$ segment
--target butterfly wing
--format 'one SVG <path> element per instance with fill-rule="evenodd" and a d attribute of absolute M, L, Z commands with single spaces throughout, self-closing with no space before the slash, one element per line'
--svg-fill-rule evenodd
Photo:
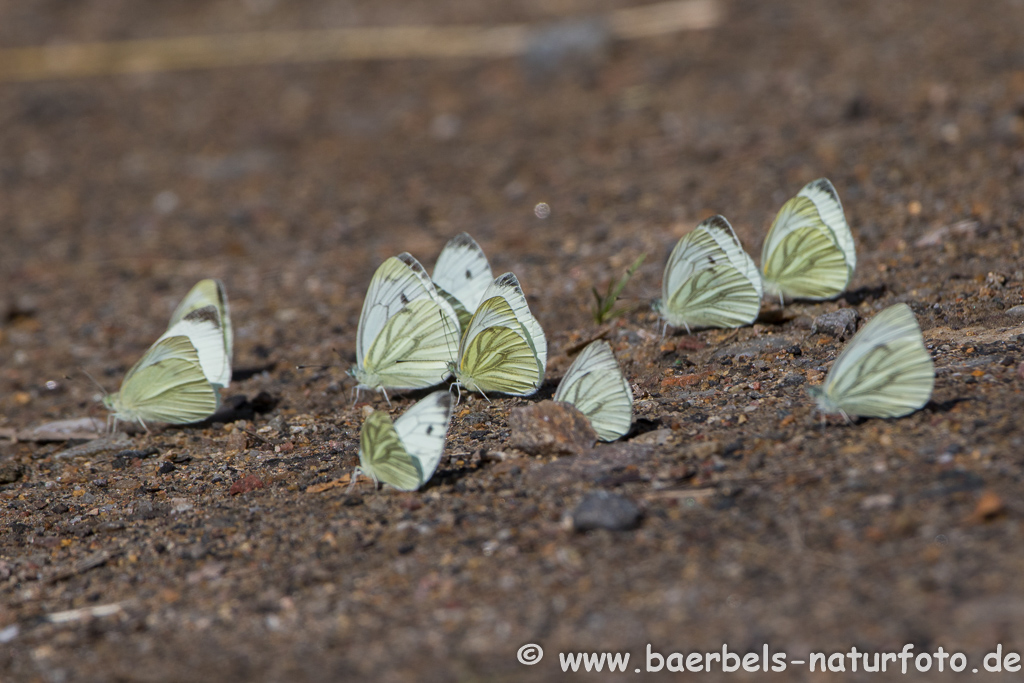
<path fill-rule="evenodd" d="M 487 259 L 481 247 L 468 233 L 463 232 L 452 238 L 445 246 L 438 258 L 433 271 L 433 282 L 442 296 L 447 295 L 449 302 L 453 304 L 463 329 L 483 299 L 484 292 L 493 280 L 493 275 Z"/>
<path fill-rule="evenodd" d="M 752 323 L 759 313 L 762 290 L 760 279 L 753 261 L 744 251 L 727 220 L 721 216 L 715 216 L 704 221 L 678 242 L 669 258 L 663 279 L 663 296 L 658 306 L 659 311 L 668 323 L 675 326 L 732 328 Z"/>
<path fill-rule="evenodd" d="M 579 355 L 569 368 L 555 392 L 554 400 L 572 403 L 588 417 L 598 436 L 603 441 L 614 441 L 628 432 L 631 424 L 633 399 L 631 390 L 607 341 L 599 340 L 588 345 Z"/>
<path fill-rule="evenodd" d="M 924 344 L 920 328 L 912 311 L 906 304 L 897 304 L 886 309 L 877 315 L 857 333 L 832 366 L 823 385 L 819 403 L 826 412 L 841 412 L 866 417 L 899 417 L 915 411 L 924 406 L 930 398 L 934 384 L 934 369 L 932 360 Z"/>
<path fill-rule="evenodd" d="M 813 200 L 805 196 L 797 196 L 786 202 L 780 210 L 767 235 L 762 252 L 762 269 L 765 289 L 769 294 L 815 300 L 827 299 L 836 296 L 846 288 L 852 274 L 852 268 L 848 265 L 846 255 L 831 228 L 823 221 Z"/>
<path fill-rule="evenodd" d="M 417 488 L 425 484 L 433 475 L 440 461 L 444 447 L 451 414 L 452 397 L 448 391 L 438 391 L 430 394 L 412 406 L 394 422 L 394 427 L 406 451 L 418 464 L 421 477 Z"/>
<path fill-rule="evenodd" d="M 500 295 L 485 299 L 474 315 L 462 339 L 459 362 L 455 372 L 457 380 L 471 391 L 496 392 L 526 396 L 536 392 L 543 378 L 537 354 L 529 343 L 526 332 L 506 299 Z"/>
<path fill-rule="evenodd" d="M 375 411 L 365 419 L 361 429 L 359 457 L 360 463 L 359 469 L 368 474 L 376 481 L 382 482 L 402 491 L 417 490 L 423 478 L 419 463 L 407 452 L 389 415 L 382 411 Z"/>
<path fill-rule="evenodd" d="M 196 315 L 197 311 L 212 308 L 218 330 L 216 334 L 218 344 L 214 346 L 212 336 L 204 331 L 197 332 L 198 337 L 191 339 L 199 354 L 201 362 L 210 382 L 222 388 L 230 383 L 233 352 L 233 331 L 226 291 L 222 282 L 216 279 L 205 279 L 195 284 L 172 313 L 167 330 L 160 338 L 182 335 L 190 336 L 193 327 L 187 323 L 187 318 L 194 322 L 199 319 L 210 318 L 209 311 Z"/>
<path fill-rule="evenodd" d="M 129 420 L 156 421 L 172 424 L 184 424 L 202 420 L 213 414 L 219 406 L 219 394 L 206 378 L 195 348 L 187 336 L 174 336 L 158 340 L 128 372 L 117 395 L 110 402 L 117 417 Z"/>
<path fill-rule="evenodd" d="M 815 205 L 822 221 L 831 231 L 844 254 L 847 265 L 851 273 L 856 269 L 856 250 L 852 234 L 845 216 L 838 194 L 830 181 L 824 177 L 807 184 L 797 195 L 809 198 Z"/>
<path fill-rule="evenodd" d="M 227 350 L 225 331 L 221 324 L 222 319 L 216 306 L 208 305 L 203 307 L 193 309 L 174 322 L 158 340 L 179 336 L 186 336 L 195 348 L 202 368 L 209 382 L 219 387 L 226 387 L 231 381 L 231 362 Z"/>
<path fill-rule="evenodd" d="M 404 306 L 388 318 L 368 349 L 362 364 L 364 377 L 372 377 L 373 386 L 403 390 L 428 387 L 441 383 L 449 375 L 449 364 L 458 345 L 458 328 L 433 298 L 420 298 Z"/>
<path fill-rule="evenodd" d="M 494 280 L 484 293 L 483 300 L 489 299 L 495 296 L 501 296 L 506 300 L 525 332 L 527 341 L 536 354 L 540 374 L 542 379 L 546 370 L 547 354 L 547 344 L 545 335 L 539 323 L 530 310 L 526 297 L 516 276 L 512 273 L 506 273 Z"/>

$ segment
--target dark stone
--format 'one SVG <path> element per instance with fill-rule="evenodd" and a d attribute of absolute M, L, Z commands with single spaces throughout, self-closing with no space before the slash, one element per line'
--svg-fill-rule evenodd
<path fill-rule="evenodd" d="M 784 387 L 798 386 L 804 384 L 806 380 L 804 376 L 797 373 L 787 373 L 783 378 L 779 384 Z"/>
<path fill-rule="evenodd" d="M 572 514 L 574 529 L 581 532 L 597 529 L 605 529 L 615 531 L 622 531 L 634 529 L 639 525 L 642 518 L 642 511 L 634 502 L 622 496 L 605 491 L 593 491 L 586 494 Z"/>
<path fill-rule="evenodd" d="M 163 462 L 158 470 L 158 474 L 168 474 L 177 470 L 177 467 L 172 463 L 168 461 Z"/>

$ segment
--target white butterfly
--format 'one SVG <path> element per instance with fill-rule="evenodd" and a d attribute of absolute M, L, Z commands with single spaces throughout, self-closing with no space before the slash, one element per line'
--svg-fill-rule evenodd
<path fill-rule="evenodd" d="M 200 421 L 212 415 L 220 405 L 219 393 L 206 377 L 198 354 L 189 337 L 181 335 L 160 338 L 126 374 L 119 392 L 104 397 L 104 405 L 111 410 L 111 427 L 115 427 L 119 420 L 138 422 L 148 430 L 147 422 L 162 422 L 172 424 L 182 424 Z"/>
<path fill-rule="evenodd" d="M 866 417 L 901 417 L 922 408 L 929 401 L 934 385 L 934 369 L 932 359 L 924 344 L 920 328 L 910 307 L 901 303 L 889 307 L 878 314 L 857 333 L 833 364 L 822 385 L 809 387 L 808 391 L 823 413 L 841 413 L 848 421 L 850 415 Z"/>
<path fill-rule="evenodd" d="M 761 264 L 765 291 L 783 301 L 786 297 L 816 300 L 830 299 L 843 292 L 851 280 L 856 264 L 856 252 L 853 238 L 836 191 L 829 180 L 822 178 L 808 184 L 796 196 L 785 203 L 777 215 L 766 237 L 762 250 Z"/>
<path fill-rule="evenodd" d="M 583 350 L 569 368 L 555 392 L 554 400 L 571 403 L 587 416 L 601 441 L 614 441 L 627 433 L 631 427 L 633 398 L 629 384 L 625 379 L 608 341 L 599 340 L 591 343 Z"/>
<path fill-rule="evenodd" d="M 717 215 L 702 222 L 692 231 L 679 240 L 668 260 L 663 277 L 662 298 L 654 302 L 654 307 L 668 325 L 685 327 L 689 334 L 692 327 L 734 328 L 752 323 L 759 313 L 762 294 L 761 278 L 752 259 L 743 249 L 731 226 L 724 217 Z"/>
<path fill-rule="evenodd" d="M 197 351 L 202 368 L 210 383 L 220 388 L 225 388 L 230 384 L 233 338 L 228 302 L 223 284 L 219 280 L 205 279 L 196 284 L 181 302 L 172 314 L 168 329 L 158 340 L 176 336 L 187 336 Z"/>
<path fill-rule="evenodd" d="M 482 249 L 468 233 L 463 232 L 455 236 L 445 245 L 436 262 L 433 274 L 433 281 L 439 293 L 447 299 L 456 312 L 463 329 L 468 325 L 469 320 L 482 301 L 484 293 L 493 280 L 493 275 L 487 259 Z"/>
<path fill-rule="evenodd" d="M 362 310 L 357 333 L 356 365 L 348 371 L 358 382 L 357 391 L 364 389 L 381 390 L 387 400 L 387 389 L 405 390 L 423 388 L 442 383 L 449 374 L 450 349 L 457 345 L 459 325 L 457 316 L 451 306 L 437 291 L 420 263 L 407 252 L 388 259 L 377 269 L 371 281 Z"/>
<path fill-rule="evenodd" d="M 368 475 L 376 482 L 382 482 L 402 491 L 418 490 L 432 477 L 441 459 L 451 415 L 451 394 L 446 391 L 438 391 L 430 394 L 412 406 L 393 423 L 387 412 L 375 411 L 364 421 L 361 431 L 358 472 Z"/>
<path fill-rule="evenodd" d="M 506 273 L 493 281 L 484 293 L 483 301 L 477 309 L 464 332 L 459 346 L 458 361 L 451 363 L 451 369 L 456 378 L 456 385 L 485 395 L 491 391 L 527 397 L 536 392 L 543 380 L 546 369 L 547 353 L 547 342 L 540 324 L 532 314 L 515 274 Z"/>

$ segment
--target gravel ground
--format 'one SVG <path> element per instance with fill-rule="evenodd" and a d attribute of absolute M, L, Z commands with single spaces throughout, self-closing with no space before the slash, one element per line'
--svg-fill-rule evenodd
<path fill-rule="evenodd" d="M 810 652 L 959 650 L 975 668 L 990 650 L 1024 651 L 1024 502 L 1024 227 L 1024 5 L 1013 0 L 934 0 L 817 2 L 733 0 L 715 29 L 597 46 L 567 63 L 551 58 L 284 65 L 0 85 L 0 430 L 22 430 L 51 420 L 106 416 L 87 371 L 109 391 L 163 330 L 173 307 L 198 278 L 219 277 L 226 283 L 236 331 L 234 413 L 225 420 L 99 442 L 0 442 L 0 679 L 33 681 L 296 680 L 542 680 L 562 678 L 558 652 L 623 651 L 641 668 L 648 644 L 661 653 L 769 649 L 803 660 Z M 517 272 L 551 344 L 549 373 L 538 398 L 550 398 L 576 347 L 597 335 L 609 339 L 636 393 L 636 428 L 623 440 L 571 456 L 530 456 L 510 446 L 509 410 L 537 399 L 462 397 L 438 474 L 423 491 L 407 494 L 348 485 L 366 405 L 348 402 L 357 320 L 368 280 L 382 259 L 406 249 L 430 266 L 447 238 L 465 229 L 479 239 L 496 273 Z M 841 195 L 859 250 L 851 291 L 836 302 L 766 307 L 752 328 L 663 336 L 648 301 L 659 293 L 663 263 L 674 242 L 704 217 L 723 212 L 754 256 L 776 210 L 808 181 L 829 176 Z M 621 7 L 613 2 L 503 3 L 165 2 L 144 17 L 133 3 L 93 0 L 0 5 L 0 41 L 5 45 L 356 24 L 546 21 Z M 937 364 L 934 398 L 923 410 L 900 420 L 822 420 L 807 396 L 849 337 L 849 319 L 818 318 L 846 307 L 861 321 L 897 301 L 912 306 Z M 642 252 L 650 256 L 626 289 L 616 321 L 595 325 L 590 289 L 618 276 Z M 515 656 L 525 643 L 542 644 L 547 656 L 528 669 Z M 765 675 L 716 670 L 704 679 L 754 680 Z M 805 667 L 791 665 L 777 680 L 811 680 Z M 848 666 L 835 680 L 877 680 Z M 397 416 L 417 395 L 392 401 Z"/>

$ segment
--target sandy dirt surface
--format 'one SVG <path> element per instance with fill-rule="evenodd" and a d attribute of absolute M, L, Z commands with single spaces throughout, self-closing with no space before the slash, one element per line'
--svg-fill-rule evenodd
<path fill-rule="evenodd" d="M 990 650 L 1024 651 L 1024 502 L 1024 228 L 1024 5 L 1014 0 L 938 0 L 732 1 L 717 28 L 644 40 L 605 42 L 568 64 L 549 57 L 283 65 L 0 85 L 0 430 L 22 430 L 51 420 L 106 416 L 87 371 L 110 391 L 159 334 L 178 300 L 201 277 L 225 281 L 236 331 L 235 378 L 224 397 L 246 402 L 230 421 L 136 434 L 117 444 L 0 442 L 0 679 L 33 681 L 308 680 L 561 680 L 558 652 L 630 652 L 630 668 L 645 668 L 644 652 L 770 651 L 803 660 L 811 652 L 962 651 L 976 669 Z M 365 405 L 348 402 L 357 320 L 369 277 L 385 257 L 408 250 L 430 267 L 447 238 L 465 229 L 479 239 L 497 273 L 516 272 L 551 343 L 548 378 L 538 396 L 549 399 L 580 342 L 604 334 L 636 389 L 636 428 L 626 439 L 576 456 L 529 456 L 510 447 L 509 410 L 536 399 L 462 398 L 438 474 L 423 491 L 407 494 L 344 484 L 355 463 Z M 778 207 L 805 184 L 824 175 L 834 181 L 855 235 L 859 260 L 850 292 L 836 302 L 766 307 L 752 327 L 665 337 L 651 309 L 668 251 L 700 219 L 723 212 L 754 257 Z M 0 38 L 5 46 L 345 25 L 543 22 L 619 8 L 621 3 L 573 0 L 555 3 L 176 1 L 142 13 L 135 3 L 94 0 L 0 5 Z M 900 420 L 821 421 L 807 395 L 847 341 L 815 326 L 817 316 L 848 306 L 863 320 L 897 301 L 912 306 L 936 363 L 936 391 L 926 408 Z M 642 516 L 626 530 L 574 531 L 573 510 L 600 490 L 635 504 Z M 645 251 L 649 256 L 619 302 L 626 315 L 600 327 L 591 319 L 591 286 L 603 287 Z M 527 642 L 543 646 L 544 660 L 525 668 L 516 653 Z M 765 674 L 724 674 L 718 667 L 703 680 L 760 680 Z M 811 680 L 805 666 L 791 665 L 777 680 Z M 877 680 L 877 675 L 852 672 L 828 680 Z M 307 363 L 338 363 L 341 368 L 295 369 Z M 413 399 L 394 400 L 397 416 Z"/>

